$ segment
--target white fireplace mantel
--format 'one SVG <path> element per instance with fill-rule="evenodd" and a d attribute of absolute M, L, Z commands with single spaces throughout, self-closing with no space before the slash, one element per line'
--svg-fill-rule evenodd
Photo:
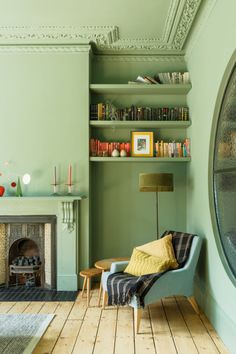
<path fill-rule="evenodd" d="M 56 234 L 57 260 L 57 290 L 78 290 L 78 245 L 79 229 L 78 225 L 79 219 L 79 204 L 82 199 L 87 199 L 83 196 L 53 196 L 31 197 L 4 197 L 0 198 L 0 216 L 47 215 L 56 215 L 57 219 Z M 71 205 L 73 212 L 73 218 L 69 220 L 63 208 L 66 202 Z"/>

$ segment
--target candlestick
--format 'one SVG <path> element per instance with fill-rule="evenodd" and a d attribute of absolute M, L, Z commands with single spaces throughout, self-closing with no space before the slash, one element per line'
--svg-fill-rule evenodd
<path fill-rule="evenodd" d="M 69 185 L 68 183 L 68 194 L 72 194 L 72 185 L 71 184 Z"/>
<path fill-rule="evenodd" d="M 68 171 L 68 185 L 72 185 L 72 167 L 70 163 Z"/>
<path fill-rule="evenodd" d="M 57 182 L 56 184 L 56 166 L 54 166 L 54 181 L 53 185 L 56 186 Z"/>
<path fill-rule="evenodd" d="M 52 182 L 53 189 L 53 193 L 52 195 L 56 196 L 58 195 L 57 190 L 57 185 L 58 187 L 57 181 L 56 166 L 54 166 L 53 173 L 53 184 Z"/>

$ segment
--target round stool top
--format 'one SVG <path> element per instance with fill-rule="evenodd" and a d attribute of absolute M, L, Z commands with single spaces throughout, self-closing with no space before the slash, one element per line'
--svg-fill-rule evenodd
<path fill-rule="evenodd" d="M 80 271 L 80 275 L 83 277 L 87 277 L 90 278 L 101 274 L 102 271 L 100 269 L 94 268 L 90 268 Z"/>
<path fill-rule="evenodd" d="M 118 258 L 113 258 L 105 259 L 98 261 L 95 263 L 95 267 L 104 271 L 109 270 L 110 270 L 111 265 L 113 262 L 124 261 L 128 261 L 131 259 L 127 257 L 116 257 Z"/>

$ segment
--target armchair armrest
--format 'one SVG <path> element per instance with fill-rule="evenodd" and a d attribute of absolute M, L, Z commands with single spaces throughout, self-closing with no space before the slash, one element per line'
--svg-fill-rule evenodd
<path fill-rule="evenodd" d="M 118 262 L 113 262 L 111 265 L 110 269 L 110 273 L 122 272 L 127 266 L 129 262 L 130 261 L 120 261 Z"/>

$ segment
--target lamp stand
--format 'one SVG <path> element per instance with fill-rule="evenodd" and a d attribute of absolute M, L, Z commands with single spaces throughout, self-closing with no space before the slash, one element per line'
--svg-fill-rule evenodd
<path fill-rule="evenodd" d="M 159 227 L 158 212 L 158 192 L 156 192 L 156 236 L 158 240 L 159 238 Z"/>

